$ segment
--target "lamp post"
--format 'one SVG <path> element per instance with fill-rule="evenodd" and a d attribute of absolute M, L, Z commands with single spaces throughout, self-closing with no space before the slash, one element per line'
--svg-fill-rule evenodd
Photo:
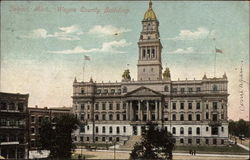
<path fill-rule="evenodd" d="M 116 139 L 115 138 L 113 142 L 114 144 L 114 160 L 116 159 L 116 152 L 115 147 L 116 143 Z"/>

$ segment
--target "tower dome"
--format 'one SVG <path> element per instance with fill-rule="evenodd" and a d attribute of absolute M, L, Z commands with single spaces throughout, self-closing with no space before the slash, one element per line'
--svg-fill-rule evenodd
<path fill-rule="evenodd" d="M 152 8 L 152 1 L 150 0 L 149 4 L 149 8 L 148 9 L 145 13 L 144 16 L 144 20 L 156 20 L 157 19 L 155 14 Z"/>

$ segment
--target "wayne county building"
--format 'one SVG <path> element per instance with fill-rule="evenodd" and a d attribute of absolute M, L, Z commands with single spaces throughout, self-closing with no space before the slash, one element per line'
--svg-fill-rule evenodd
<path fill-rule="evenodd" d="M 199 80 L 171 80 L 170 70 L 167 67 L 163 72 L 161 56 L 162 52 L 162 45 L 160 40 L 159 27 L 159 22 L 152 8 L 152 2 L 149 2 L 149 7 L 145 13 L 142 22 L 142 30 L 140 33 L 138 44 L 139 50 L 138 54 L 137 75 L 137 81 L 132 80 L 127 69 L 123 74 L 123 78 L 121 82 L 98 83 L 94 82 L 91 77 L 90 82 L 79 82 L 75 79 L 73 83 L 73 111 L 77 116 L 85 125 L 81 126 L 74 134 L 75 138 L 75 142 L 94 143 L 107 143 L 115 140 L 121 143 L 125 142 L 133 137 L 140 136 L 145 129 L 147 122 L 151 121 L 159 124 L 159 127 L 164 126 L 167 130 L 173 134 L 177 145 L 185 145 L 189 144 L 196 145 L 223 145 L 227 143 L 228 135 L 228 117 L 227 113 L 228 91 L 228 82 L 226 74 L 216 77 L 209 78 L 205 75 Z"/>

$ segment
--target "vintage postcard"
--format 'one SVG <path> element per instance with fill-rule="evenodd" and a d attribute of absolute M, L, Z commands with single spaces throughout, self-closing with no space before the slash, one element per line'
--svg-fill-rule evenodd
<path fill-rule="evenodd" d="M 49 157 L 63 159 L 183 159 L 194 159 L 198 157 L 202 159 L 248 159 L 249 143 L 249 1 L 153 1 L 149 0 L 141 1 L 29 1 L 1 1 L 0 115 L 0 152 L 1 158 L 9 159 L 28 158 L 32 159 Z"/>

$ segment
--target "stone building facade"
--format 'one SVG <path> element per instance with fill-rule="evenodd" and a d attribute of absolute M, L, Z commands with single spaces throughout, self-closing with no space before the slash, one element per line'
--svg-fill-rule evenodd
<path fill-rule="evenodd" d="M 95 83 L 91 78 L 89 82 L 79 82 L 75 79 L 73 85 L 73 112 L 85 124 L 74 133 L 76 142 L 104 143 L 115 140 L 121 142 L 127 141 L 132 136 L 140 136 L 143 132 L 148 121 L 152 121 L 159 124 L 159 127 L 163 127 L 173 134 L 176 140 L 176 144 L 181 145 L 193 144 L 194 145 L 223 145 L 227 143 L 228 135 L 228 126 L 227 107 L 228 95 L 227 86 L 228 82 L 226 74 L 218 78 L 208 78 L 205 74 L 201 80 L 179 80 L 175 81 L 171 80 L 170 71 L 167 67 L 162 75 L 162 67 L 161 54 L 162 48 L 159 31 L 159 22 L 152 8 L 152 2 L 150 1 L 148 10 L 146 12 L 142 21 L 142 29 L 138 44 L 139 50 L 137 67 L 138 71 L 137 81 L 132 81 L 129 74 L 129 70 L 125 70 L 122 81 L 113 83 Z"/>
<path fill-rule="evenodd" d="M 67 114 L 71 113 L 71 108 L 69 107 L 60 107 L 50 108 L 46 107 L 42 108 L 38 108 L 38 106 L 34 106 L 36 107 L 30 107 L 28 108 L 29 116 L 29 146 L 30 150 L 34 150 L 37 149 L 37 139 L 39 135 L 39 133 L 41 129 L 41 124 L 43 119 L 47 119 L 49 121 L 54 122 L 56 121 L 54 120 L 63 114 Z"/>
<path fill-rule="evenodd" d="M 10 93 L 6 93 L 0 92 L 0 155 L 7 159 L 23 159 L 28 157 L 28 110 L 27 110 L 29 94 Z"/>

